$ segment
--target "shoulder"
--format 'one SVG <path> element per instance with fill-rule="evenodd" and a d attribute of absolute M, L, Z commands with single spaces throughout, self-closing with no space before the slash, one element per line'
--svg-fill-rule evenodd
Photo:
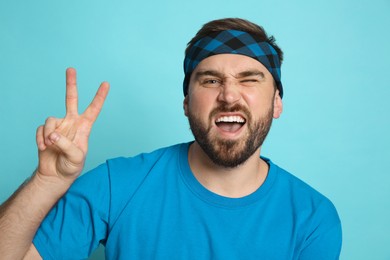
<path fill-rule="evenodd" d="M 157 164 L 171 165 L 168 160 L 174 160 L 182 152 L 186 151 L 185 147 L 189 144 L 184 143 L 162 148 L 148 153 L 143 153 L 130 157 L 120 157 L 109 159 L 104 163 L 82 175 L 72 186 L 72 190 L 80 190 L 85 192 L 90 190 L 92 194 L 96 194 L 96 190 L 100 191 L 101 196 L 109 197 L 113 200 L 122 198 L 125 193 L 131 195 L 151 172 L 156 172 L 155 168 Z"/>
<path fill-rule="evenodd" d="M 268 159 L 267 159 L 271 169 L 274 173 L 275 177 L 275 183 L 273 189 L 279 196 L 284 197 L 288 200 L 289 204 L 293 207 L 297 214 L 313 219 L 318 218 L 318 220 L 327 218 L 331 222 L 336 223 L 340 222 L 336 208 L 329 198 L 328 198 L 323 194 L 304 181 L 300 179 L 293 174 L 278 166 Z"/>
<path fill-rule="evenodd" d="M 135 194 L 140 194 L 141 187 L 145 187 L 146 179 L 148 184 L 160 181 L 159 179 L 154 177 L 166 172 L 167 167 L 174 167 L 175 163 L 178 159 L 180 154 L 186 151 L 187 144 L 177 144 L 172 146 L 161 148 L 148 153 L 144 153 L 131 157 L 120 157 L 107 160 L 105 164 L 106 166 L 109 189 L 110 203 L 110 225 L 116 222 L 124 208 L 131 202 Z"/>
<path fill-rule="evenodd" d="M 184 143 L 161 148 L 147 153 L 142 153 L 135 156 L 129 157 L 119 157 L 107 160 L 106 163 L 110 175 L 119 175 L 131 171 L 141 172 L 142 171 L 147 171 L 154 167 L 156 163 L 162 160 L 168 160 L 173 157 L 179 154 L 188 144 Z"/>
<path fill-rule="evenodd" d="M 322 255 L 331 255 L 333 256 L 325 259 L 331 259 L 340 252 L 342 236 L 341 222 L 334 204 L 324 195 L 305 182 L 289 172 L 272 163 L 269 159 L 268 161 L 270 168 L 274 170 L 275 180 L 273 187 L 273 192 L 280 198 L 285 198 L 278 200 L 284 202 L 283 207 L 290 209 L 290 214 L 296 220 L 295 224 L 301 232 L 301 235 L 304 242 L 301 249 L 305 251 L 305 256 L 311 256 L 305 258 L 302 253 L 302 259 L 324 259 L 317 256 Z"/>
<path fill-rule="evenodd" d="M 271 160 L 265 159 L 270 166 L 270 170 L 276 175 L 275 177 L 278 187 L 289 193 L 292 196 L 296 196 L 297 199 L 305 201 L 309 200 L 315 204 L 330 200 L 324 196 L 324 195 L 307 183 L 296 176 L 292 173 L 282 168 L 275 164 Z"/>

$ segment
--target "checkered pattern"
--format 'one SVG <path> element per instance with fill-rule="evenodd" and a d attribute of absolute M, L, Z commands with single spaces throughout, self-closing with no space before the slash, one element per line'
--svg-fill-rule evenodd
<path fill-rule="evenodd" d="M 184 95 L 187 95 L 189 81 L 191 74 L 199 63 L 204 59 L 210 56 L 218 54 L 241 54 L 255 59 L 261 63 L 266 67 L 273 77 L 280 92 L 280 96 L 283 97 L 283 90 L 281 80 L 280 61 L 276 51 L 269 43 L 256 39 L 257 37 L 246 32 L 234 30 L 225 30 L 227 31 L 222 31 L 211 34 L 197 41 L 189 51 L 184 60 L 184 68 L 185 78 L 183 84 L 183 89 Z"/>

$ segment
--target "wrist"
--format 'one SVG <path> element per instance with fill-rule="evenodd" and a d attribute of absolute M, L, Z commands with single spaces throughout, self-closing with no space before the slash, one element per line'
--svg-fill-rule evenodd
<path fill-rule="evenodd" d="M 49 176 L 41 174 L 38 170 L 36 170 L 32 177 L 30 181 L 40 193 L 49 198 L 56 200 L 63 196 L 70 187 L 74 181 L 76 179 L 70 178 L 61 178 L 57 176 Z"/>

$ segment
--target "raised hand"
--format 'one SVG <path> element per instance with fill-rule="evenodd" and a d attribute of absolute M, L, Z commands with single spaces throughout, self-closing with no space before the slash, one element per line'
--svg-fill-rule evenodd
<path fill-rule="evenodd" d="M 109 90 L 109 85 L 106 81 L 101 84 L 94 98 L 83 114 L 78 114 L 78 97 L 76 81 L 76 70 L 69 67 L 66 71 L 66 114 L 64 118 L 59 118 L 49 117 L 44 124 L 37 129 L 36 140 L 39 152 L 39 163 L 36 175 L 51 182 L 59 180 L 71 183 L 79 175 L 83 168 L 88 148 L 88 140 L 91 129 L 101 110 Z"/>
<path fill-rule="evenodd" d="M 48 118 L 45 124 L 37 129 L 36 139 L 39 152 L 39 164 L 37 170 L 30 180 L 23 185 L 4 203 L 0 207 L 0 251 L 1 259 L 40 259 L 39 254 L 31 242 L 41 222 L 47 213 L 66 191 L 81 172 L 84 165 L 85 158 L 88 148 L 88 139 L 92 126 L 100 112 L 109 90 L 109 84 L 105 82 L 101 84 L 93 100 L 83 114 L 78 115 L 78 99 L 76 81 L 76 71 L 70 67 L 66 72 L 66 116 L 62 118 Z"/>

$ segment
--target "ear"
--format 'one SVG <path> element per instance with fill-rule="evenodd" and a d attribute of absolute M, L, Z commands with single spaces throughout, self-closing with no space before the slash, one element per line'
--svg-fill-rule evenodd
<path fill-rule="evenodd" d="M 184 99 L 183 103 L 183 107 L 185 115 L 186 116 L 188 117 L 188 106 L 189 98 L 188 94 L 187 94 Z"/>
<path fill-rule="evenodd" d="M 279 90 L 276 90 L 274 98 L 274 109 L 273 118 L 277 119 L 278 118 L 279 118 L 283 110 L 283 104 L 282 100 L 280 96 Z"/>

